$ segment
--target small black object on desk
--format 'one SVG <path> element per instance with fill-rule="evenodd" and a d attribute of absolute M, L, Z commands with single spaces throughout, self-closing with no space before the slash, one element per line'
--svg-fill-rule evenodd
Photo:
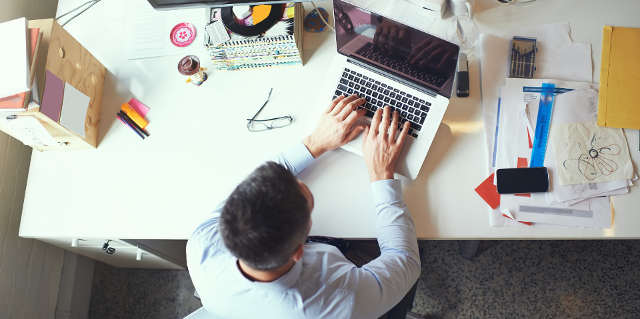
<path fill-rule="evenodd" d="M 457 83 L 457 87 L 456 92 L 458 97 L 469 97 L 469 82 L 468 63 L 466 55 L 463 53 L 459 54 L 458 62 Z"/>

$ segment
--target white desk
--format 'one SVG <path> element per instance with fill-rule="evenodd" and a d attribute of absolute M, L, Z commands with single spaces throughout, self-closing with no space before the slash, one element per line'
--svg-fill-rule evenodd
<path fill-rule="evenodd" d="M 108 68 L 104 93 L 101 131 L 102 141 L 95 151 L 33 153 L 24 204 L 20 235 L 26 237 L 72 237 L 168 239 L 187 239 L 196 225 L 257 165 L 271 154 L 301 140 L 315 125 L 318 113 L 328 102 L 327 90 L 323 86 L 326 67 L 335 53 L 333 33 L 305 34 L 305 66 L 301 68 L 282 68 L 243 72 L 211 72 L 209 80 L 201 87 L 186 84 L 175 68 L 180 56 L 137 61 L 126 60 L 120 35 L 124 34 L 126 0 L 111 0 L 102 2 L 68 25 L 67 29 Z M 614 197 L 616 211 L 614 228 L 604 230 L 552 227 L 490 228 L 487 207 L 473 190 L 486 177 L 487 167 L 481 116 L 478 62 L 470 61 L 471 97 L 464 99 L 453 98 L 419 177 L 405 188 L 405 198 L 416 224 L 418 237 L 430 239 L 481 238 L 640 238 L 640 191 L 635 186 L 629 195 Z M 373 212 L 365 167 L 361 158 L 341 150 L 324 156 L 301 176 L 316 196 L 312 234 L 357 238 L 375 238 Z M 639 27 L 640 2 L 630 0 L 611 3 L 600 1 L 562 1 L 540 0 L 526 7 L 498 7 L 493 0 L 478 2 L 477 20 L 482 30 L 494 30 L 519 24 L 534 24 L 569 21 L 572 26 L 574 41 L 593 43 L 594 79 L 598 80 L 602 27 L 604 23 Z M 151 137 L 143 141 L 127 128 L 114 120 L 118 106 L 133 96 L 151 107 L 149 129 Z M 261 116 L 292 114 L 296 120 L 291 127 L 260 133 L 247 133 L 244 120 L 254 113 L 270 87 L 274 87 L 274 96 Z M 630 134 L 631 152 L 637 167 L 640 160 L 637 132 Z M 79 0 L 60 1 L 59 12 L 63 12 L 83 1 Z M 198 42 L 184 51 L 197 53 L 206 60 Z M 414 25 L 424 18 L 408 15 L 400 19 Z"/>

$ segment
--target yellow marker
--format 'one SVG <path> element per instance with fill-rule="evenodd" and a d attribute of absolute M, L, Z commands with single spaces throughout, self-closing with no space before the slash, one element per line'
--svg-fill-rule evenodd
<path fill-rule="evenodd" d="M 140 127 L 144 129 L 145 129 L 148 124 L 148 121 L 133 109 L 128 103 L 123 103 L 120 109 Z"/>

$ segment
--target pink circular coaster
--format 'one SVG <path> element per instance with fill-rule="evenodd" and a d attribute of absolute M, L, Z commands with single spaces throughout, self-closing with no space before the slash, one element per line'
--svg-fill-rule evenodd
<path fill-rule="evenodd" d="M 170 37 L 171 41 L 175 46 L 180 47 L 184 47 L 189 45 L 195 40 L 196 34 L 196 29 L 193 24 L 187 22 L 185 23 L 180 23 L 173 27 L 170 33 Z"/>

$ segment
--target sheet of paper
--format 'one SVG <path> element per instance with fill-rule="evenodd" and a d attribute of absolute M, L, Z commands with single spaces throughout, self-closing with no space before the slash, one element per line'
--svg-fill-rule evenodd
<path fill-rule="evenodd" d="M 126 11 L 128 15 L 126 21 L 127 29 L 133 32 L 127 32 L 126 43 L 126 50 L 127 58 L 131 60 L 166 56 L 194 54 L 197 50 L 204 51 L 203 39 L 204 39 L 206 14 L 204 9 L 195 9 L 173 10 L 162 11 L 156 10 L 146 1 L 133 1 L 127 4 L 128 8 Z M 170 33 L 173 27 L 182 22 L 188 22 L 193 24 L 196 28 L 196 37 L 193 43 L 186 47 L 177 47 L 172 44 L 170 40 Z"/>
<path fill-rule="evenodd" d="M 550 141 L 555 152 L 554 156 L 556 160 L 557 176 L 561 185 L 575 184 L 596 183 L 620 180 L 630 180 L 633 176 L 633 165 L 630 158 L 626 139 L 621 129 L 598 127 L 595 122 L 555 124 Z"/>
<path fill-rule="evenodd" d="M 500 204 L 500 195 L 497 191 L 496 185 L 494 183 L 494 174 L 492 174 L 482 182 L 475 190 L 478 195 L 493 209 L 497 209 Z"/>
<path fill-rule="evenodd" d="M 27 46 L 27 27 L 26 20 L 24 17 L 0 23 L 0 33 L 3 37 L 2 42 L 2 57 L 0 60 L 0 70 L 2 70 L 0 77 L 0 97 L 5 97 L 24 92 L 29 90 L 29 66 Z"/>
<path fill-rule="evenodd" d="M 90 98 L 68 83 L 65 84 L 64 91 L 64 96 L 62 105 L 62 109 L 60 117 L 60 124 L 84 138 L 85 136 L 85 126 L 86 114 L 89 106 Z"/>
<path fill-rule="evenodd" d="M 611 181 L 613 182 L 578 184 L 560 186 L 558 181 L 556 181 L 554 177 L 552 184 L 552 192 L 547 193 L 547 200 L 550 204 L 559 203 L 566 203 L 570 204 L 582 201 L 586 198 L 601 196 L 618 195 L 628 193 L 628 187 L 634 184 L 628 180 Z"/>
<path fill-rule="evenodd" d="M 37 119 L 30 116 L 17 116 L 15 119 L 9 120 L 4 124 L 9 134 L 16 138 L 26 145 L 31 146 L 45 146 L 54 145 L 57 143 L 54 139 Z"/>
<path fill-rule="evenodd" d="M 516 218 L 529 221 L 536 223 L 558 225 L 574 227 L 601 228 L 610 228 L 612 224 L 612 213 L 608 197 L 598 197 L 573 206 L 557 207 L 540 206 L 536 204 L 528 204 L 524 203 L 519 205 Z"/>

